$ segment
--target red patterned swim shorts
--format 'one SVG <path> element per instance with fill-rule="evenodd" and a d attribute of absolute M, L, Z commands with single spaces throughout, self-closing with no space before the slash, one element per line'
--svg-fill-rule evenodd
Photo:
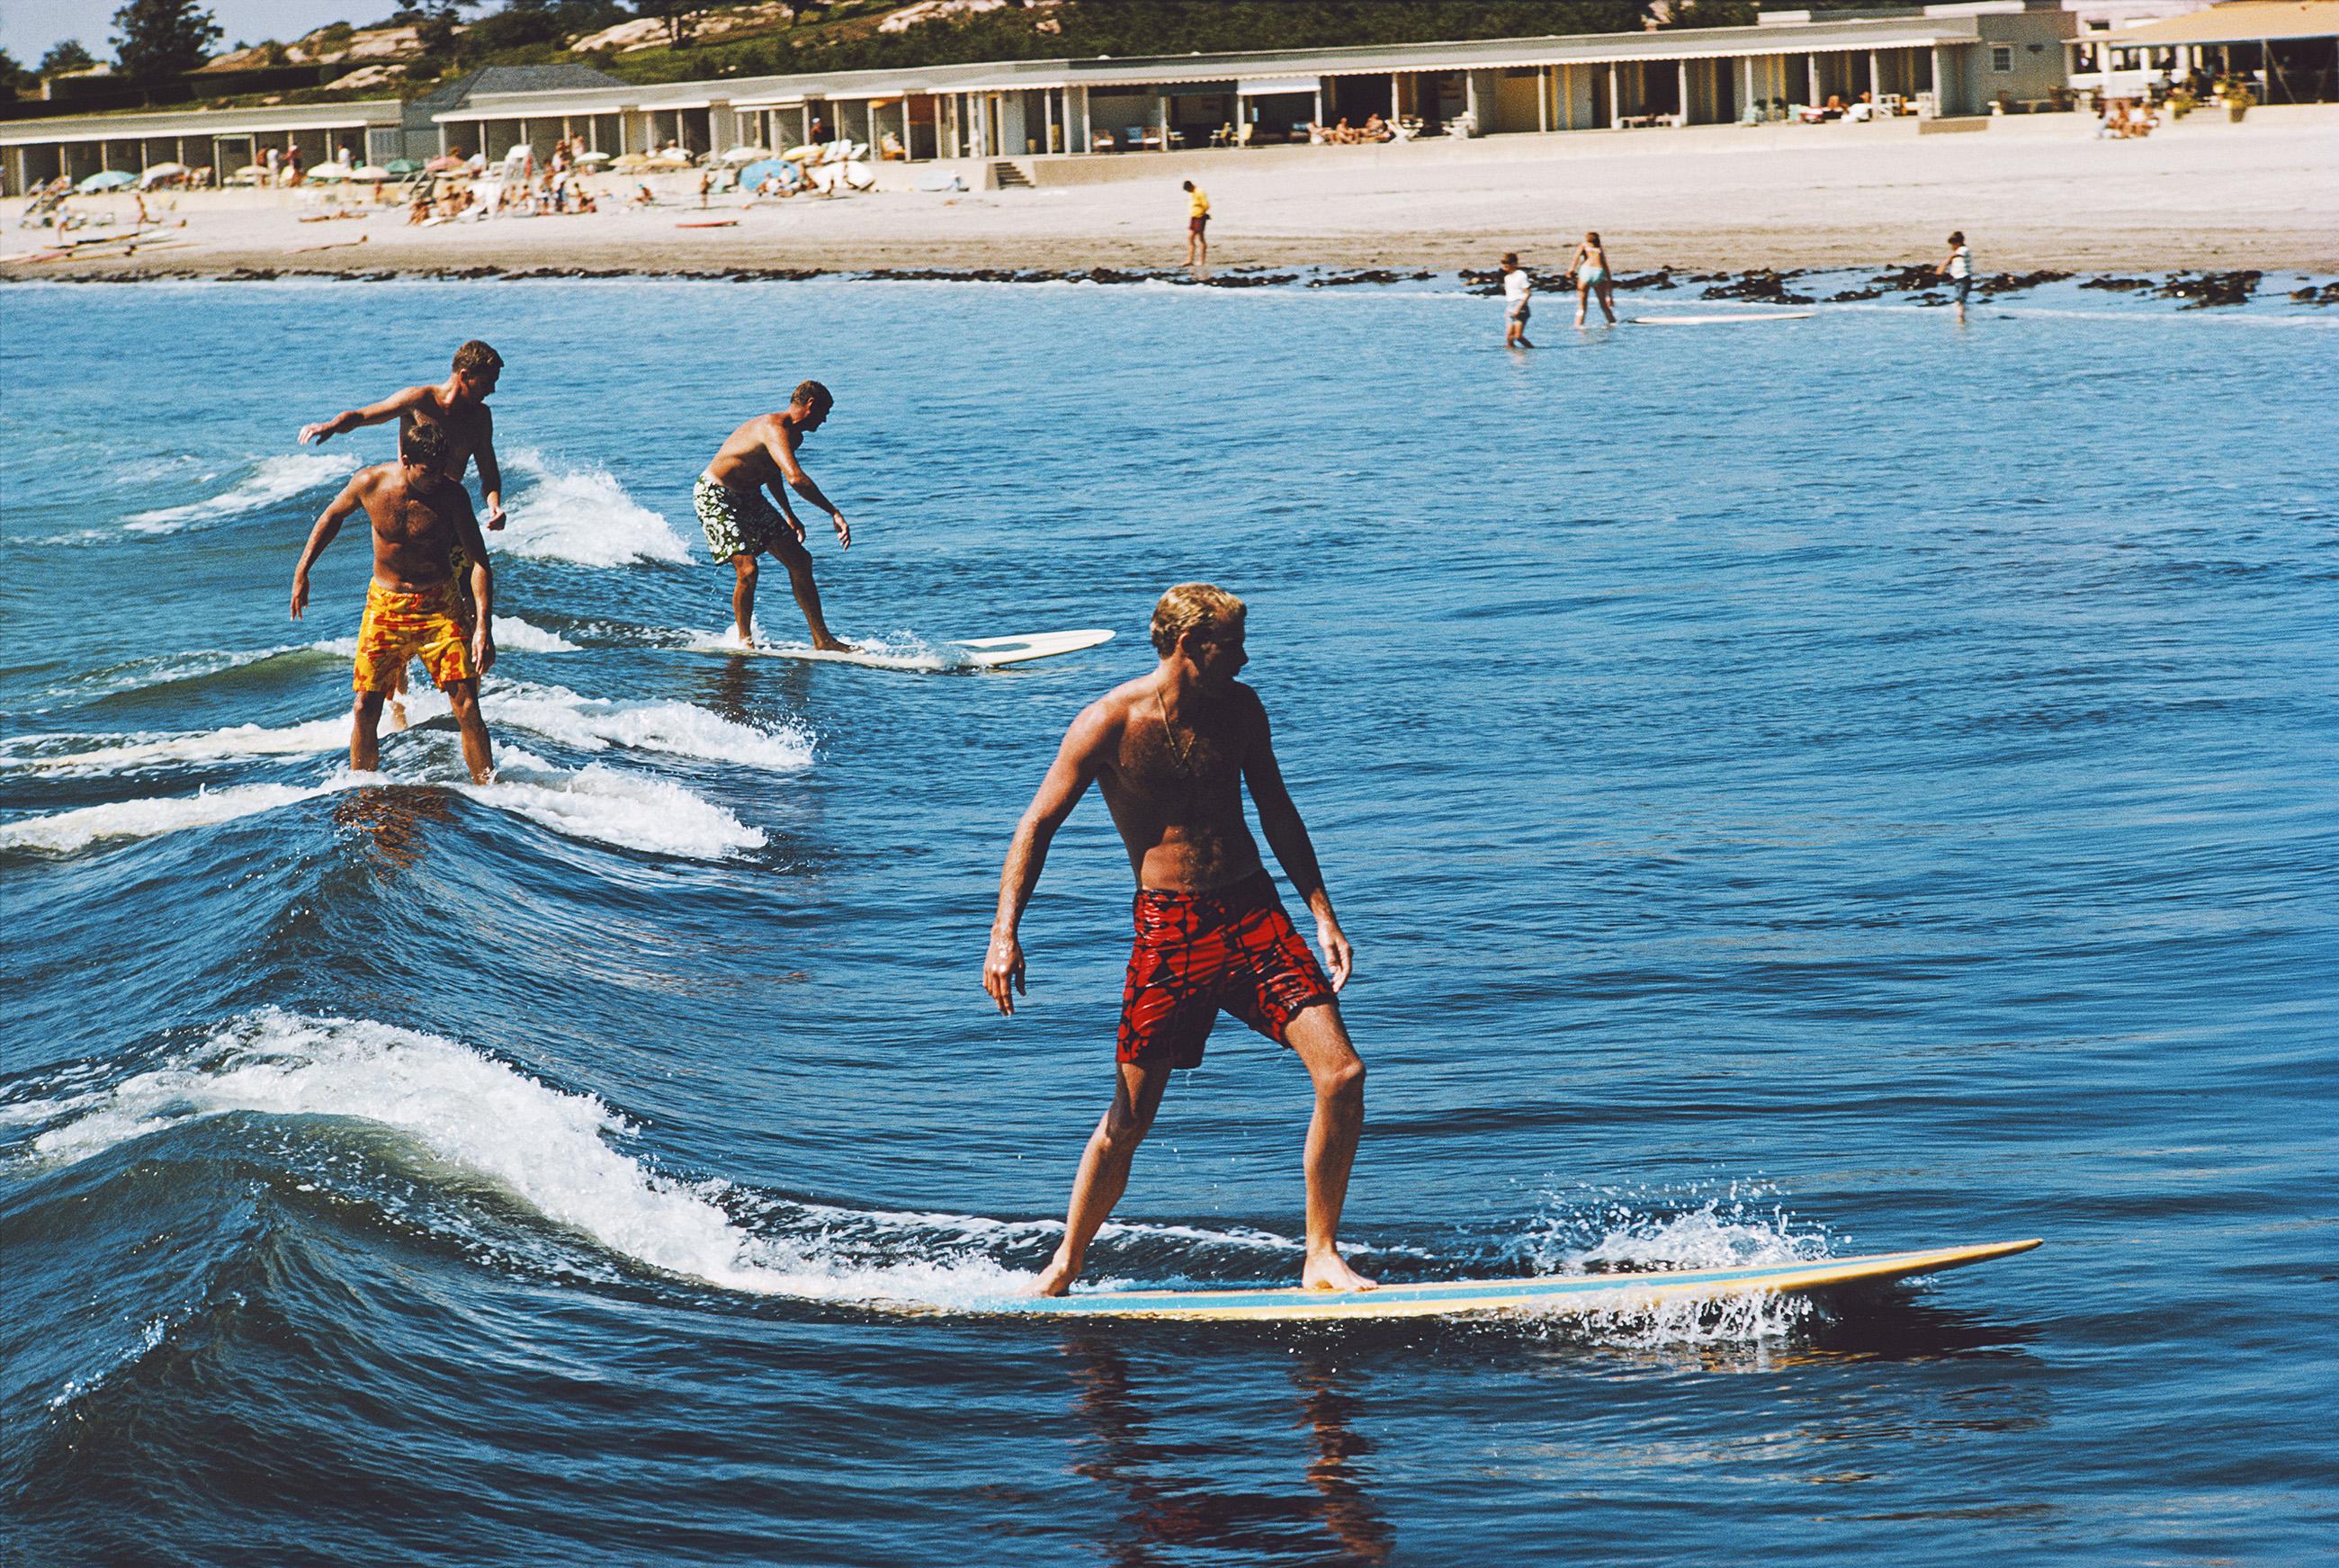
<path fill-rule="evenodd" d="M 1328 977 L 1281 908 L 1271 877 L 1263 870 L 1240 882 L 1199 894 L 1140 889 L 1133 904 L 1135 936 L 1126 976 L 1116 1058 L 1122 1062 L 1197 1067 L 1218 1013 L 1223 1010 L 1280 1045 L 1293 1019 L 1305 1009 L 1335 997 Z"/>

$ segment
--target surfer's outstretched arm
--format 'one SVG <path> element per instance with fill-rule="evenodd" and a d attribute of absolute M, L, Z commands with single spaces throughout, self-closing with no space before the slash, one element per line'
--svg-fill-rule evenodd
<path fill-rule="evenodd" d="M 321 443 L 331 436 L 366 426 L 387 422 L 420 405 L 433 389 L 426 384 L 405 388 L 386 399 L 364 408 L 346 410 L 329 419 L 304 426 L 299 433 L 299 444 Z"/>
<path fill-rule="evenodd" d="M 502 485 L 499 463 L 495 452 L 492 412 L 483 402 L 478 405 L 481 431 L 472 455 L 477 468 L 487 511 L 481 520 L 486 528 L 501 530 L 507 518 L 501 503 Z"/>
<path fill-rule="evenodd" d="M 1270 725 L 1262 705 L 1250 696 L 1252 733 L 1245 754 L 1244 775 L 1268 845 L 1295 888 L 1318 920 L 1318 938 L 1336 992 L 1346 985 L 1353 970 L 1353 950 L 1335 914 L 1311 839 L 1282 775 L 1272 748 Z"/>
<path fill-rule="evenodd" d="M 291 619 L 301 619 L 309 596 L 309 574 L 313 562 L 338 534 L 344 520 L 362 505 L 361 487 L 370 470 L 361 470 L 350 480 L 315 522 L 296 567 L 291 598 Z"/>
<path fill-rule="evenodd" d="M 1025 989 L 1024 961 L 1017 933 L 1020 918 L 1035 890 L 1051 839 L 1118 746 L 1120 723 L 1114 710 L 1101 701 L 1084 709 L 1068 730 L 1058 754 L 1018 824 L 1002 871 L 998 907 L 984 967 L 984 987 L 1003 1015 L 1012 1015 L 1014 993 Z"/>

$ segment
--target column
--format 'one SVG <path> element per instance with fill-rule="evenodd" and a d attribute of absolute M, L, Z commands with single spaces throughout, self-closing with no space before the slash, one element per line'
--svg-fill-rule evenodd
<path fill-rule="evenodd" d="M 1742 93 L 1740 109 L 1740 119 L 1751 123 L 1759 120 L 1760 116 L 1755 108 L 1755 100 L 1752 56 L 1741 57 Z"/>
<path fill-rule="evenodd" d="M 1676 124 L 1685 126 L 1696 118 L 1693 111 L 1691 94 L 1691 82 L 1688 60 L 1677 61 L 1677 105 Z"/>
<path fill-rule="evenodd" d="M 1057 139 L 1056 133 L 1055 93 L 1053 89 L 1043 90 L 1043 137 L 1041 143 L 1041 153 L 1051 153 L 1055 151 Z"/>
<path fill-rule="evenodd" d="M 1622 110 L 1619 90 L 1619 74 L 1616 63 L 1611 62 L 1608 66 L 1608 81 L 1610 94 L 1611 129 L 1621 128 Z"/>
<path fill-rule="evenodd" d="M 1935 117 L 1946 116 L 1952 113 L 1948 84 L 1947 57 L 1942 47 L 1937 44 L 1930 49 L 1932 71 Z"/>
<path fill-rule="evenodd" d="M 1547 133 L 1551 128 L 1551 104 L 1553 85 L 1554 68 L 1546 66 L 1537 68 L 1538 127 L 1539 133 Z"/>
<path fill-rule="evenodd" d="M 1869 53 L 1870 74 L 1869 89 L 1871 103 L 1880 100 L 1883 91 L 1880 65 L 1880 54 L 1872 48 Z"/>

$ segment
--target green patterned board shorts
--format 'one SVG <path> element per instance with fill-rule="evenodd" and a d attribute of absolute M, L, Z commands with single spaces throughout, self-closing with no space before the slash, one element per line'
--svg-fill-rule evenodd
<path fill-rule="evenodd" d="M 726 487 L 703 473 L 696 481 L 694 492 L 695 509 L 716 561 L 726 561 L 737 555 L 751 555 L 773 549 L 779 541 L 794 542 L 794 535 L 780 514 L 759 491 L 741 492 Z"/>

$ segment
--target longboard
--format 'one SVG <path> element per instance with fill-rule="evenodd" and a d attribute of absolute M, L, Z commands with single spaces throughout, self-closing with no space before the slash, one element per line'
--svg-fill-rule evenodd
<path fill-rule="evenodd" d="M 1804 320 L 1810 319 L 1814 312 L 1767 311 L 1722 313 L 1657 315 L 1642 315 L 1632 319 L 1635 324 L 1671 326 L 1693 326 Z"/>
<path fill-rule="evenodd" d="M 712 639 L 694 646 L 704 651 L 754 656 L 770 656 L 858 665 L 869 667 L 917 671 L 1000 667 L 1085 650 L 1112 640 L 1117 634 L 1110 629 L 1091 628 L 946 641 L 921 652 L 895 652 L 875 647 L 840 653 L 817 649 L 803 643 L 742 646 L 726 640 Z"/>
<path fill-rule="evenodd" d="M 1668 1299 L 1713 1299 L 1775 1293 L 1807 1293 L 1843 1286 L 1904 1279 L 2020 1253 L 2042 1245 L 2036 1239 L 1746 1267 L 1384 1285 L 1371 1291 L 1337 1292 L 1296 1288 L 1079 1292 L 1061 1297 L 1003 1297 L 982 1303 L 978 1311 L 1041 1316 L 1141 1317 L 1199 1320 L 1304 1321 L 1335 1319 L 1377 1319 L 1496 1313 L 1563 1315 L 1625 1310 Z"/>

